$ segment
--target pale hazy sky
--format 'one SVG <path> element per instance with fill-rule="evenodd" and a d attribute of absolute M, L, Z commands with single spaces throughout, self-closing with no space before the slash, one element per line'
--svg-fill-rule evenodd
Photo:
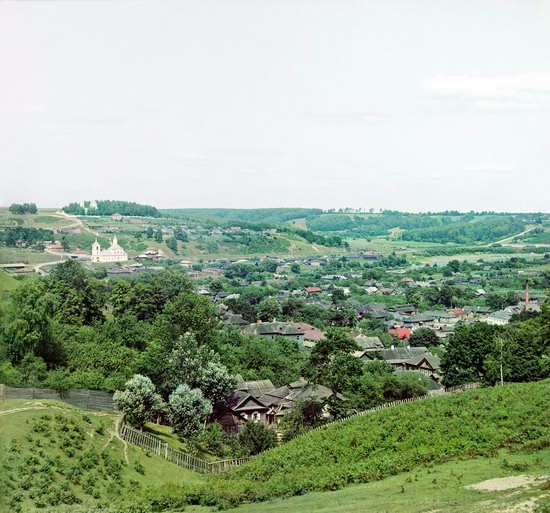
<path fill-rule="evenodd" d="M 335 0 L 67 1 L 6 1 L 0 3 L 0 205 L 31 200 L 42 206 L 56 206 L 82 199 L 125 199 L 166 207 L 378 207 L 405 210 L 465 210 L 550 211 L 550 2 L 530 0 L 390 0 L 368 1 Z"/>

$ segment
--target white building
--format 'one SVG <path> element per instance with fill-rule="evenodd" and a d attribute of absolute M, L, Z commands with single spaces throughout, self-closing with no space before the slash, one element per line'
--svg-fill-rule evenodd
<path fill-rule="evenodd" d="M 111 245 L 108 249 L 102 250 L 100 245 L 96 239 L 92 246 L 92 250 L 91 263 L 97 263 L 120 262 L 128 260 L 128 256 L 121 246 L 118 245 L 116 236 L 112 239 Z"/>

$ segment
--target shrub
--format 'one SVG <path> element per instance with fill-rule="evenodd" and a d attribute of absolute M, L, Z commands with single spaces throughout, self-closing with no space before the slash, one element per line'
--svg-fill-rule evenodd
<path fill-rule="evenodd" d="M 243 430 L 239 434 L 239 441 L 242 446 L 245 447 L 250 455 L 255 455 L 268 449 L 275 447 L 277 443 L 275 432 L 271 430 L 261 423 L 247 422 Z"/>

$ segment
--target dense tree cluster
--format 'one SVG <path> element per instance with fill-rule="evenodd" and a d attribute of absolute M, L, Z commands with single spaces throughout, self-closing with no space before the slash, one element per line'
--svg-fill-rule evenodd
<path fill-rule="evenodd" d="M 157 208 L 149 205 L 140 204 L 133 202 L 109 200 L 97 200 L 97 208 L 89 208 L 89 202 L 84 203 L 86 208 L 84 208 L 78 203 L 74 202 L 62 208 L 65 213 L 76 215 L 85 215 L 87 210 L 88 215 L 110 216 L 116 213 L 128 216 L 153 217 L 160 217 L 161 215 Z"/>
<path fill-rule="evenodd" d="M 10 205 L 9 210 L 10 213 L 19 215 L 26 214 L 36 214 L 38 210 L 35 203 L 28 203 L 18 204 L 14 203 Z"/>
<path fill-rule="evenodd" d="M 312 217 L 308 219 L 307 224 L 311 230 L 325 232 L 345 232 L 351 236 L 373 236 L 388 235 L 390 230 L 398 228 L 401 232 L 400 237 L 405 240 L 442 243 L 451 242 L 463 244 L 492 241 L 521 232 L 525 226 L 525 216 L 506 216 L 493 214 L 485 216 L 475 214 L 445 213 L 432 214 L 428 213 L 414 214 L 391 211 L 385 211 L 380 215 L 365 216 L 342 214 L 332 214 Z"/>
<path fill-rule="evenodd" d="M 478 381 L 494 384 L 500 381 L 509 382 L 520 382 L 544 379 L 550 376 L 550 305 L 544 305 L 541 314 L 522 322 L 515 322 L 503 327 L 495 326 L 480 322 L 459 327 L 446 345 L 446 351 L 442 360 L 442 369 L 444 373 L 444 383 L 449 386 Z"/>
<path fill-rule="evenodd" d="M 52 240 L 54 236 L 53 232 L 51 230 L 39 228 L 19 227 L 8 227 L 3 230 L 2 235 L 2 242 L 8 246 L 15 246 L 18 241 L 22 241 L 28 245 L 32 245 L 46 240 Z"/>

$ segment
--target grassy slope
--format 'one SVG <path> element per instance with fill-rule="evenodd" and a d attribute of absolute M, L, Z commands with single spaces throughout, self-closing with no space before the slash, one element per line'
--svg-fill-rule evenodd
<path fill-rule="evenodd" d="M 468 458 L 493 456 L 503 448 L 528 449 L 540 449 L 550 446 L 550 381 L 518 385 L 473 391 L 442 398 L 434 398 L 417 403 L 412 403 L 334 424 L 294 440 L 277 449 L 264 453 L 251 462 L 212 481 L 208 493 L 216 500 L 225 505 L 236 505 L 249 498 L 260 500 L 303 494 L 307 492 L 335 490 L 351 484 L 375 481 L 426 465 L 430 465 Z"/>
<path fill-rule="evenodd" d="M 70 511 L 84 511 L 86 506 L 108 504 L 119 499 L 124 495 L 128 498 L 146 487 L 170 483 L 196 482 L 199 478 L 197 474 L 183 470 L 153 455 L 149 455 L 137 447 L 129 446 L 127 451 L 129 464 L 125 463 L 122 441 L 112 436 L 115 416 L 97 413 L 85 412 L 54 401 L 21 401 L 7 401 L 0 405 L 0 448 L 3 465 L 0 475 L 8 476 L 7 489 L 1 491 L 0 496 L 5 498 L 9 511 L 34 511 L 41 502 L 46 506 L 59 507 L 51 496 L 60 495 L 64 487 L 68 503 L 75 497 L 82 505 L 70 505 Z M 6 410 L 29 407 L 42 408 L 24 410 L 5 415 Z M 97 462 L 86 463 L 86 455 L 97 455 Z M 84 488 L 87 481 L 94 483 L 88 494 Z M 143 475 L 137 469 L 141 464 L 144 469 Z M 26 490 L 25 480 L 32 486 Z M 38 496 L 31 498 L 33 490 Z M 80 467 L 81 474 L 73 468 Z M 120 472 L 120 479 L 115 476 Z"/>
<path fill-rule="evenodd" d="M 520 512 L 519 505 L 535 498 L 550 496 L 550 492 L 543 486 L 535 486 L 498 491 L 487 491 L 483 492 L 467 489 L 466 486 L 490 479 L 499 478 L 521 474 L 533 476 L 548 476 L 550 472 L 550 448 L 529 454 L 501 452 L 498 457 L 450 462 L 428 468 L 421 468 L 379 481 L 370 483 L 350 486 L 342 490 L 331 492 L 315 492 L 301 496 L 261 503 L 247 504 L 228 510 L 229 513 L 283 513 L 294 512 L 311 513 L 425 513 L 429 512 L 452 513 L 501 513 L 515 509 Z M 203 507 L 191 507 L 187 511 L 195 513 L 211 511 Z"/>

